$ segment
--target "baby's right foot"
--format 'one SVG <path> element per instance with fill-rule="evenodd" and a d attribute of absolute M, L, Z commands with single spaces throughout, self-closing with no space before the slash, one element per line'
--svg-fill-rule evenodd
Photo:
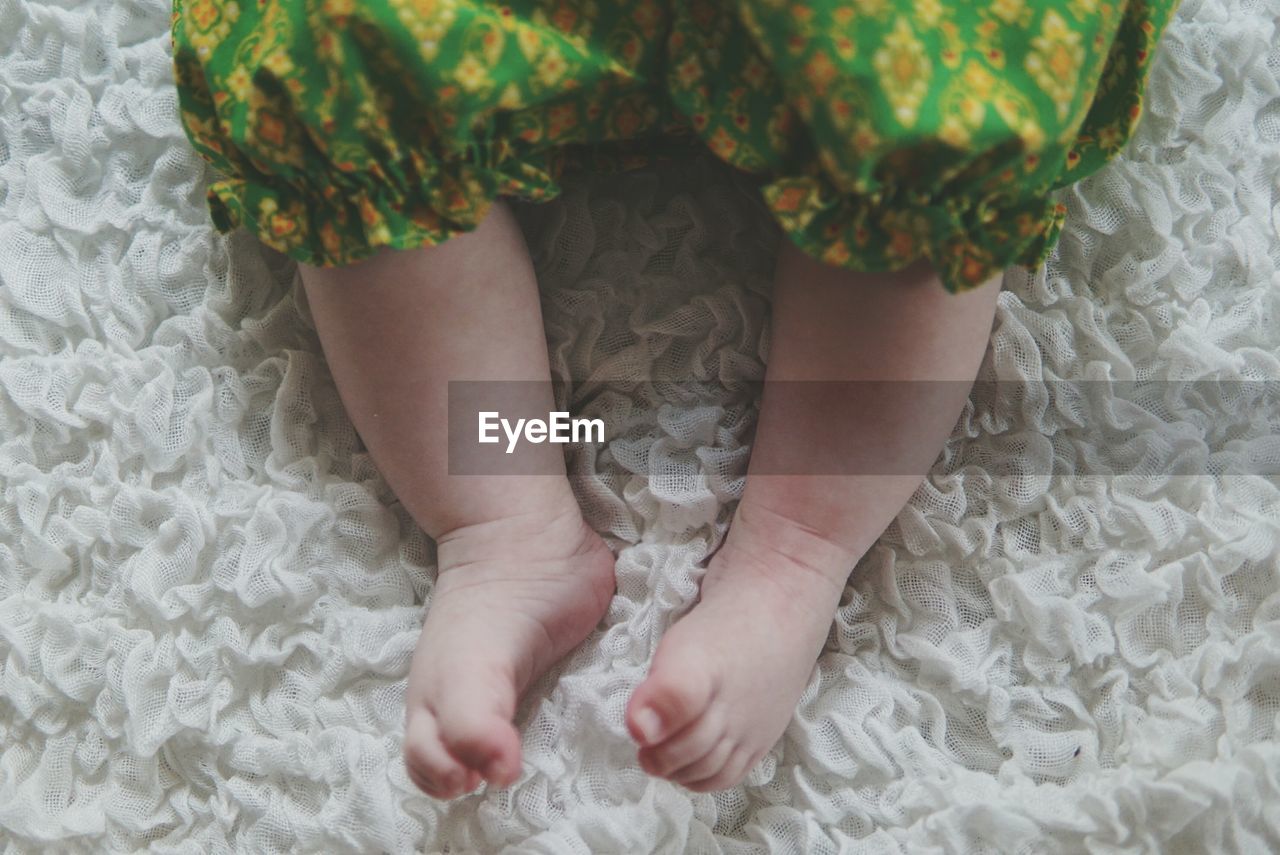
<path fill-rule="evenodd" d="M 522 771 L 520 737 L 512 721 L 518 698 L 528 685 L 584 639 L 602 618 L 615 591 L 614 556 L 598 535 L 588 527 L 571 496 L 556 509 L 466 526 L 438 539 L 439 576 L 412 663 L 407 692 L 405 759 L 410 778 L 432 797 L 448 799 L 473 790 L 483 779 L 496 786 L 511 786 Z"/>

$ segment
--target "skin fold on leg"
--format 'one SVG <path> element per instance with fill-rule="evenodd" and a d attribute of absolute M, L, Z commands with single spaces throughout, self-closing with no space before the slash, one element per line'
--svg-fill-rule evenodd
<path fill-rule="evenodd" d="M 648 677 L 633 694 L 627 708 L 627 725 L 639 745 L 641 767 L 702 792 L 735 786 L 781 736 L 813 671 L 850 572 L 911 497 L 952 430 L 977 374 L 991 330 L 1000 278 L 960 295 L 947 293 L 927 261 L 893 273 L 856 273 L 824 265 L 785 242 L 776 266 L 771 343 L 764 395 L 744 493 L 724 543 L 709 563 L 697 604 L 671 628 L 660 644 Z"/>

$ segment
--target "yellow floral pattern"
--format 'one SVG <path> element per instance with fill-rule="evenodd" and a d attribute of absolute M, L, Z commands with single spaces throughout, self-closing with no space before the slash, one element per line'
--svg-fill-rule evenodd
<path fill-rule="evenodd" d="M 1140 114 L 1142 90 L 1155 46 L 1178 0 L 816 0 L 807 4 L 772 0 L 280 0 L 176 0 L 173 18 L 174 60 L 183 124 L 195 147 L 219 172 L 207 195 L 217 228 L 250 227 L 269 245 L 300 260 L 328 265 L 358 261 L 382 246 L 405 248 L 433 244 L 475 227 L 496 198 L 550 199 L 567 168 L 626 169 L 697 145 L 756 177 L 762 197 L 790 239 L 815 258 L 854 270 L 891 270 L 926 256 L 953 292 L 976 286 L 1009 264 L 1038 265 L 1054 244 L 1064 212 L 1052 192 L 1091 174 L 1125 145 Z"/>

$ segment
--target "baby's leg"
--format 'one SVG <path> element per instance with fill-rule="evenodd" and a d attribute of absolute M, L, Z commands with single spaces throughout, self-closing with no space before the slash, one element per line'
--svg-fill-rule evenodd
<path fill-rule="evenodd" d="M 786 243 L 778 259 L 773 310 L 773 337 L 762 406 L 745 492 L 725 541 L 708 566 L 698 604 L 669 630 L 656 652 L 649 676 L 636 690 L 628 706 L 628 726 L 641 747 L 640 762 L 646 770 L 704 792 L 736 785 L 783 733 L 825 641 L 849 572 L 906 503 L 937 455 L 963 407 L 990 334 L 999 279 L 962 295 L 949 295 L 926 263 L 895 274 L 858 274 L 823 265 Z M 848 384 L 842 397 L 839 384 L 787 384 L 800 381 L 952 381 L 956 382 Z"/>
<path fill-rule="evenodd" d="M 520 776 L 520 740 L 512 721 L 519 692 L 595 628 L 614 592 L 613 556 L 603 542 L 584 522 L 565 475 L 561 446 L 524 443 L 519 453 L 546 475 L 490 476 L 449 475 L 447 433 L 448 380 L 548 381 L 540 412 L 553 411 L 547 353 L 535 278 L 523 238 L 507 206 L 499 203 L 477 230 L 431 248 L 383 252 L 368 261 L 342 268 L 303 267 L 303 282 L 322 346 L 344 405 L 381 473 L 411 516 L 438 542 L 439 574 L 408 680 L 405 755 L 409 774 L 422 789 L 437 797 L 452 797 L 477 786 L 481 778 L 507 786 Z"/>

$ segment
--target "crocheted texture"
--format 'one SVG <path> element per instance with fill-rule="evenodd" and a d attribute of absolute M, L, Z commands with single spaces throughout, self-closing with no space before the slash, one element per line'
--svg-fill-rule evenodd
<path fill-rule="evenodd" d="M 292 264 L 243 234 L 216 236 L 203 201 L 207 176 L 178 124 L 165 3 L 154 0 L 2 1 L 0 14 L 0 835 L 8 851 L 301 852 L 637 852 L 1134 851 L 1263 851 L 1280 847 L 1280 696 L 1280 491 L 1276 486 L 1280 364 L 1280 37 L 1274 1 L 1184 0 L 1150 76 L 1145 116 L 1125 156 L 1061 197 L 1069 209 L 1063 239 L 1044 271 L 1009 276 L 983 375 L 1022 391 L 1000 396 L 980 385 L 931 477 L 852 576 L 827 645 L 786 736 L 737 790 L 697 795 L 640 772 L 621 715 L 662 633 L 694 602 L 701 561 L 723 534 L 745 470 L 753 408 L 741 390 L 765 367 L 769 268 L 778 235 L 760 204 L 725 172 L 692 162 L 575 184 L 554 205 L 521 209 L 542 280 L 554 372 L 572 383 L 573 406 L 606 420 L 612 440 L 604 454 L 572 459 L 590 521 L 620 545 L 619 590 L 601 630 L 530 691 L 520 710 L 526 773 L 513 789 L 437 804 L 413 788 L 400 761 L 405 674 L 435 576 L 433 549 L 387 489 L 350 427 L 321 354 Z M 1061 393 L 1063 378 L 1092 380 L 1076 399 Z M 1233 387 L 1144 381 L 1250 381 Z"/>

